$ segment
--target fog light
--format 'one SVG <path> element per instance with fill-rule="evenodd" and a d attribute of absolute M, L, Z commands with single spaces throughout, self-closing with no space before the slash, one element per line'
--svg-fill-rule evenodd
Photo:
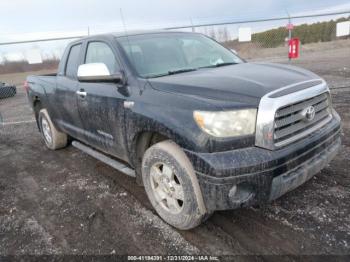
<path fill-rule="evenodd" d="M 229 192 L 229 197 L 232 202 L 239 204 L 246 202 L 252 198 L 255 194 L 253 190 L 253 187 L 248 184 L 243 182 L 232 187 L 230 191 Z"/>

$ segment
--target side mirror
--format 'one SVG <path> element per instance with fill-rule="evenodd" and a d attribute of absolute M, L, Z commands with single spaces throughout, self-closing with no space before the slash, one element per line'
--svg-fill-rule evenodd
<path fill-rule="evenodd" d="M 111 74 L 109 70 L 105 64 L 103 63 L 91 63 L 87 64 L 84 64 L 79 66 L 77 76 L 78 76 L 78 80 L 82 82 L 114 82 L 119 83 L 123 81 L 123 77 L 122 73 L 119 72 L 114 74 Z"/>

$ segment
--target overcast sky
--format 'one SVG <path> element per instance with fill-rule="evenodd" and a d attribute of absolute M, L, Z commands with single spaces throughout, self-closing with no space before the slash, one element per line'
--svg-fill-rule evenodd
<path fill-rule="evenodd" d="M 328 12 L 350 10 L 350 0 L 319 0 L 315 1 L 307 0 L 204 0 L 145 0 L 141 1 L 131 0 L 120 1 L 114 0 L 0 0 L 0 42 L 18 40 L 22 40 L 82 34 L 86 34 L 88 26 L 92 34 L 96 33 L 123 30 L 120 12 L 122 8 L 126 24 L 128 29 L 136 29 L 161 28 L 187 24 L 191 24 L 191 18 L 193 24 L 233 20 L 241 20 L 285 16 L 287 11 L 292 15 L 299 14 L 321 12 Z M 0 46 L 0 54 L 7 51 L 8 47 Z"/>
<path fill-rule="evenodd" d="M 185 23 L 189 24 L 191 18 L 194 23 L 206 21 L 213 22 L 224 19 L 251 19 L 285 15 L 287 9 L 291 14 L 309 11 L 343 10 L 350 9 L 350 0 L 319 0 L 315 1 L 299 0 L 247 0 L 243 1 L 227 0 L 129 0 L 122 1 L 109 0 L 1 0 L 0 4 L 0 25 L 1 39 L 9 35 L 53 31 L 74 31 L 85 30 L 88 26 L 97 31 L 107 27 L 108 29 L 121 28 L 120 9 L 121 7 L 128 27 L 139 27 L 161 25 L 169 25 Z"/>

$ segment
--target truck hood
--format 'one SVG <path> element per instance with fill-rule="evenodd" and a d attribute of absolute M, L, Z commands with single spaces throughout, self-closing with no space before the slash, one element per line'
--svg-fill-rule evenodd
<path fill-rule="evenodd" d="M 148 79 L 153 88 L 165 92 L 176 93 L 180 95 L 185 95 L 194 96 L 198 99 L 205 100 L 209 103 L 224 107 L 240 106 L 247 107 L 257 107 L 261 98 L 266 94 L 282 87 L 314 79 L 320 79 L 317 75 L 309 71 L 296 67 L 287 65 L 268 63 L 244 63 L 216 68 L 207 68 L 185 73 Z"/>

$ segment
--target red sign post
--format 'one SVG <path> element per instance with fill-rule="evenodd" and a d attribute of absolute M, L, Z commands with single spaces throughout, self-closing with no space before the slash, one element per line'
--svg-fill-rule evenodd
<path fill-rule="evenodd" d="M 288 43 L 289 45 L 289 50 L 288 55 L 289 59 L 296 58 L 298 58 L 299 54 L 299 46 L 300 42 L 298 38 L 293 38 L 291 39 L 290 39 Z"/>

